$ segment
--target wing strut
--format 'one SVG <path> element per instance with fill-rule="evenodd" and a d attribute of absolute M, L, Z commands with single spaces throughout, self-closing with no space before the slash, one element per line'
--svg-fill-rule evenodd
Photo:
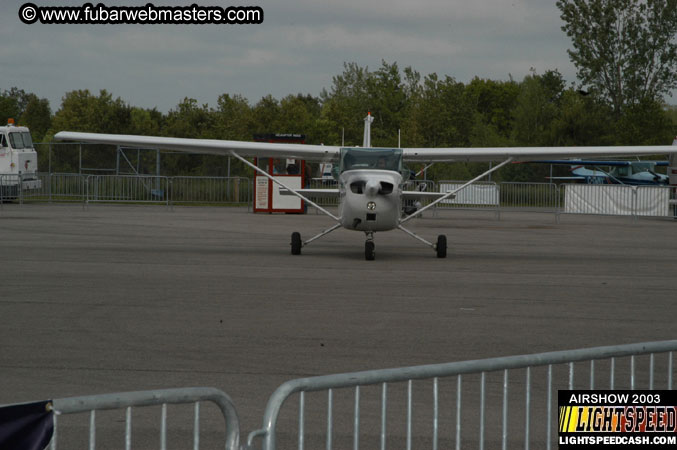
<path fill-rule="evenodd" d="M 434 249 L 436 248 L 435 244 L 432 243 L 419 236 L 413 232 L 407 229 L 400 225 L 398 225 L 397 228 L 414 238 L 420 241 Z"/>
<path fill-rule="evenodd" d="M 302 245 L 305 246 L 312 242 L 313 241 L 335 230 L 341 226 L 340 222 L 328 229 L 305 241 L 303 241 Z"/>
<path fill-rule="evenodd" d="M 467 182 L 458 188 L 454 190 L 447 193 L 425 207 L 419 210 L 403 219 L 399 223 L 400 225 L 404 223 L 421 214 L 428 209 L 436 205 L 442 201 L 454 196 L 455 194 L 469 186 L 484 177 L 493 172 L 512 161 L 514 159 L 510 157 L 498 165 L 493 167 L 471 180 Z"/>
<path fill-rule="evenodd" d="M 318 205 L 293 189 L 287 186 L 280 181 L 250 162 L 244 158 L 240 156 L 233 151 L 231 151 L 231 155 L 244 163 L 283 188 L 287 190 L 294 195 L 300 198 L 309 204 L 316 208 L 336 221 L 340 223 L 340 219 L 332 214 L 328 211 Z"/>

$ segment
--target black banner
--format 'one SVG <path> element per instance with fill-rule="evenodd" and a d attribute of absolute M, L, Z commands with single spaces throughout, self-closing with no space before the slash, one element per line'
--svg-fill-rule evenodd
<path fill-rule="evenodd" d="M 7 450 L 42 450 L 46 448 L 52 437 L 54 427 L 53 420 L 53 414 L 50 401 L 38 402 L 0 407 L 0 449 Z"/>

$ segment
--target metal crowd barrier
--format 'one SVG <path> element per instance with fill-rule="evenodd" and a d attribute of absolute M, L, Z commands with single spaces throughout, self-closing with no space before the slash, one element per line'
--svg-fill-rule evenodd
<path fill-rule="evenodd" d="M 239 419 L 232 401 L 228 395 L 215 388 L 198 387 L 194 388 L 171 389 L 130 392 L 56 399 L 52 401 L 54 416 L 54 431 L 51 443 L 50 450 L 58 450 L 58 437 L 57 418 L 61 415 L 89 412 L 90 416 L 89 435 L 89 449 L 93 450 L 96 446 L 96 411 L 126 408 L 125 429 L 125 449 L 130 450 L 132 446 L 132 409 L 136 407 L 144 407 L 156 405 L 162 405 L 160 424 L 160 449 L 165 450 L 167 446 L 167 404 L 194 404 L 193 450 L 198 450 L 200 445 L 200 402 L 210 402 L 216 405 L 221 412 L 225 421 L 225 450 L 239 450 Z"/>
<path fill-rule="evenodd" d="M 626 215 L 636 217 L 677 217 L 677 202 L 672 188 L 668 186 L 589 185 L 585 184 L 571 184 L 502 182 L 498 185 L 487 183 L 463 190 L 456 199 L 443 202 L 443 207 L 459 209 L 475 209 L 496 210 L 498 219 L 502 211 L 524 211 L 554 213 L 558 221 L 560 214 Z M 439 192 L 446 192 L 461 184 L 457 181 L 440 181 Z"/>
<path fill-rule="evenodd" d="M 434 192 L 438 192 L 437 183 L 431 180 L 409 180 L 404 183 L 402 190 L 407 191 Z M 406 212 L 408 208 L 415 207 L 419 209 L 426 206 L 434 200 L 427 200 L 429 199 L 409 200 L 405 199 L 403 202 L 403 206 Z M 436 214 L 437 205 L 432 208 L 433 216 Z"/>
<path fill-rule="evenodd" d="M 479 181 L 465 188 L 457 193 L 455 198 L 442 201 L 434 209 L 436 214 L 438 206 L 441 210 L 450 209 L 478 210 L 489 211 L 493 211 L 497 220 L 500 219 L 500 187 L 497 183 L 488 181 Z M 438 184 L 438 190 L 442 193 L 446 193 L 454 190 L 460 187 L 466 183 L 465 181 L 453 180 L 441 180 Z"/>
<path fill-rule="evenodd" d="M 413 190 L 425 192 L 438 192 L 437 183 L 431 180 L 409 180 L 404 183 L 403 190 L 411 191 Z"/>
<path fill-rule="evenodd" d="M 21 179 L 21 175 L 11 174 L 0 174 L 0 208 L 5 201 L 13 200 L 17 198 L 22 201 Z"/>
<path fill-rule="evenodd" d="M 334 406 L 339 391 L 352 388 L 354 401 L 345 415 L 352 416 L 352 448 L 358 450 L 361 441 L 369 436 L 373 440 L 365 447 L 384 449 L 395 443 L 392 435 L 401 429 L 406 430 L 404 438 L 408 450 L 425 446 L 429 441 L 434 450 L 440 447 L 442 430 L 446 440 L 442 447 L 468 448 L 514 448 L 520 443 L 528 450 L 532 444 L 539 448 L 552 449 L 556 414 L 553 410 L 553 394 L 558 389 L 599 389 L 601 384 L 611 389 L 634 389 L 641 385 L 647 389 L 661 388 L 670 390 L 673 386 L 673 352 L 677 350 L 677 340 L 603 347 L 441 364 L 359 372 L 304 378 L 289 381 L 280 386 L 269 399 L 264 415 L 262 428 L 249 434 L 247 444 L 250 449 L 257 438 L 262 439 L 263 450 L 276 450 L 278 438 L 277 426 L 283 405 L 293 394 L 298 394 L 298 450 L 304 450 L 308 432 L 307 421 L 321 422 L 324 416 L 327 421 L 315 435 L 310 448 L 317 448 L 321 441 L 327 450 L 334 447 L 336 414 Z M 388 425 L 393 411 L 388 402 L 393 383 L 406 383 L 406 399 L 396 405 L 402 415 L 406 410 L 406 424 Z M 432 405 L 422 406 L 414 400 L 413 384 L 421 380 L 432 381 Z M 455 402 L 455 415 L 441 419 L 441 412 L 453 409 L 440 406 L 441 389 L 451 387 L 452 393 L 444 394 Z M 369 404 L 377 410 L 364 412 L 361 406 L 361 396 L 374 384 L 380 392 L 380 400 L 372 397 Z M 424 408 L 431 436 L 414 435 L 414 427 L 422 428 L 420 421 L 415 420 L 414 409 L 417 413 Z M 306 412 L 306 396 L 318 391 L 325 392 L 326 401 L 315 401 L 314 405 L 323 409 Z M 637 362 L 639 355 L 648 355 L 647 370 L 638 371 Z M 472 374 L 479 378 L 479 392 L 468 392 L 467 385 L 477 390 L 477 384 L 467 382 Z M 470 444 L 461 440 L 467 434 L 466 427 L 477 435 Z M 655 381 L 659 365 L 665 375 L 659 384 Z M 656 353 L 667 353 L 666 361 L 656 362 Z M 509 414 L 514 404 L 519 404 L 517 416 Z M 621 364 L 618 358 L 629 358 L 629 366 Z M 543 399 L 534 399 L 533 392 L 541 392 Z M 474 417 L 478 422 L 473 426 L 466 423 Z M 627 368 L 624 381 L 620 376 L 623 367 Z M 469 407 L 468 398 L 479 403 Z M 519 428 L 517 439 L 510 437 Z M 489 400 L 494 408 L 486 408 Z M 495 433 L 487 437 L 488 429 Z M 520 377 L 513 375 L 517 371 L 521 372 Z M 454 376 L 449 385 L 444 383 Z M 599 383 L 604 374 L 605 382 Z"/>
<path fill-rule="evenodd" d="M 553 213 L 558 221 L 561 208 L 561 194 L 559 186 L 553 183 L 535 183 L 513 182 L 502 182 L 499 186 L 500 201 L 499 208 L 500 211 L 508 211 L 512 210 Z"/>
<path fill-rule="evenodd" d="M 334 189 L 338 188 L 338 184 L 336 180 L 332 179 L 314 178 L 310 180 L 309 188 L 314 189 Z M 314 202 L 321 206 L 338 206 L 339 202 L 338 195 L 334 198 L 318 196 L 309 195 L 308 198 Z"/>
<path fill-rule="evenodd" d="M 167 404 L 194 404 L 193 425 L 193 450 L 200 448 L 200 402 L 211 402 L 218 407 L 225 422 L 225 450 L 251 450 L 259 440 L 263 450 L 296 447 L 301 450 L 308 448 L 386 448 L 475 448 L 543 448 L 550 450 L 557 435 L 557 401 L 552 398 L 558 389 L 575 390 L 609 389 L 614 390 L 657 389 L 672 390 L 675 369 L 672 352 L 677 351 L 677 340 L 664 341 L 592 348 L 349 373 L 295 379 L 282 384 L 269 398 L 263 417 L 263 427 L 250 433 L 246 445 L 240 446 L 239 416 L 229 396 L 215 388 L 190 388 L 118 393 L 56 399 L 52 401 L 54 429 L 50 450 L 56 450 L 63 430 L 57 426 L 61 416 L 89 412 L 89 449 L 95 449 L 97 440 L 97 411 L 125 409 L 124 432 L 125 450 L 132 448 L 132 408 L 161 405 L 159 442 L 161 450 L 167 449 L 168 433 Z M 298 395 L 298 403 L 285 403 L 294 395 Z"/>
<path fill-rule="evenodd" d="M 28 178 L 21 174 L 0 174 L 0 200 L 18 200 L 21 205 L 25 200 L 36 201 L 83 201 L 85 197 L 85 188 L 86 180 L 83 175 L 78 174 L 60 173 L 38 173 L 36 177 L 32 175 Z M 23 189 L 24 182 L 35 184 L 36 180 L 39 187 L 28 189 Z"/>
<path fill-rule="evenodd" d="M 472 209 L 498 209 L 500 199 L 499 192 L 499 186 L 494 182 L 485 182 L 481 181 L 472 184 L 459 192 L 454 199 L 450 199 L 442 201 L 439 206 L 444 207 Z M 442 180 L 438 182 L 439 192 L 445 193 L 458 188 L 467 182 L 464 181 L 454 180 Z"/>
<path fill-rule="evenodd" d="M 172 203 L 192 203 L 211 204 L 216 203 L 225 204 L 230 203 L 241 204 L 245 203 L 250 204 L 252 197 L 252 192 L 251 179 L 240 177 L 223 178 L 225 177 L 182 177 L 170 177 L 170 182 L 171 190 L 170 199 Z"/>
<path fill-rule="evenodd" d="M 148 176 L 95 175 L 88 175 L 86 181 L 86 203 L 99 202 L 119 202 L 142 203 L 163 203 L 169 206 L 169 192 L 168 194 L 169 181 L 168 177 Z"/>
<path fill-rule="evenodd" d="M 460 192 L 456 199 L 443 202 L 442 206 L 447 208 L 481 210 L 494 211 L 498 220 L 502 211 L 525 211 L 554 213 L 557 217 L 560 211 L 561 197 L 559 186 L 551 183 L 498 182 L 481 182 L 467 188 Z M 463 184 L 463 181 L 444 180 L 439 182 L 439 192 L 447 192 L 456 188 Z"/>
<path fill-rule="evenodd" d="M 0 174 L 0 203 L 10 200 L 27 201 L 81 201 L 85 203 L 98 202 L 159 203 L 170 206 L 174 204 L 252 204 L 253 187 L 250 179 L 241 177 L 161 177 L 145 175 L 96 175 L 61 173 L 38 173 L 39 189 L 22 189 L 24 176 L 15 174 Z M 466 209 L 494 211 L 498 220 L 502 211 L 529 211 L 554 213 L 559 220 L 559 214 L 626 215 L 636 217 L 677 217 L 677 202 L 674 189 L 668 186 L 639 186 L 536 183 L 486 182 L 475 184 L 461 191 L 455 199 L 442 202 L 439 207 L 443 209 Z M 444 180 L 440 182 L 412 180 L 404 185 L 403 189 L 446 192 L 458 186 L 463 182 Z M 310 188 L 336 188 L 335 180 L 312 179 Z M 322 206 L 338 206 L 338 198 L 310 198 Z"/>
<path fill-rule="evenodd" d="M 41 188 L 36 190 L 25 191 L 23 195 L 23 199 L 28 199 L 36 201 L 46 201 L 50 202 L 57 201 L 83 201 L 86 194 L 86 180 L 85 176 L 79 174 L 63 173 L 39 173 L 38 177 L 41 181 Z"/>
<path fill-rule="evenodd" d="M 169 205 L 177 203 L 222 204 L 251 204 L 252 194 L 251 180 L 243 177 L 163 177 L 140 175 L 96 175 L 61 173 L 39 173 L 37 178 L 40 182 L 40 188 L 27 190 L 21 188 L 23 179 L 22 175 L 10 174 L 0 174 L 0 201 L 17 200 L 22 204 L 24 200 L 39 201 L 77 201 L 86 203 L 97 202 L 157 203 Z"/>
<path fill-rule="evenodd" d="M 528 209 L 537 211 L 554 212 L 560 208 L 560 193 L 558 185 L 551 183 L 534 183 L 512 182 L 502 182 L 500 185 L 500 204 L 501 208 L 513 208 Z"/>
<path fill-rule="evenodd" d="M 657 217 L 675 217 L 675 210 L 669 206 L 673 188 L 666 186 L 639 186 L 567 184 L 564 189 L 564 213 L 573 214 L 617 215 Z"/>

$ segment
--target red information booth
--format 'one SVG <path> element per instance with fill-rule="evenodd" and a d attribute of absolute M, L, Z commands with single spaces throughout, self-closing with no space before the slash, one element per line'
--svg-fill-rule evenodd
<path fill-rule="evenodd" d="M 305 209 L 304 201 L 293 195 L 280 195 L 280 185 L 273 182 L 268 178 L 256 172 L 254 180 L 254 187 L 253 212 L 264 212 L 303 213 Z M 295 159 L 255 158 L 254 164 L 287 186 L 293 189 L 302 189 L 305 177 L 305 161 Z M 253 136 L 256 142 L 286 143 L 305 144 L 305 135 L 299 134 L 265 134 Z"/>

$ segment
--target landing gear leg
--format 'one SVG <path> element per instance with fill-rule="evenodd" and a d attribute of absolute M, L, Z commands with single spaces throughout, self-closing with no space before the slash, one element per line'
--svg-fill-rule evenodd
<path fill-rule="evenodd" d="M 373 239 L 373 232 L 366 232 L 367 239 L 365 243 L 365 259 L 368 260 L 374 260 L 375 258 L 375 245 Z"/>

